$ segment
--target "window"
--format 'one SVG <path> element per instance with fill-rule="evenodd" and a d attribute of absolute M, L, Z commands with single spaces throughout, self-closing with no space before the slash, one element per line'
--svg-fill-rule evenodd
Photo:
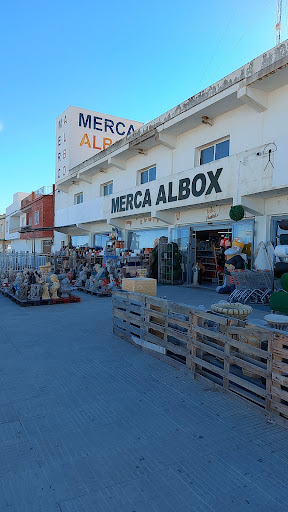
<path fill-rule="evenodd" d="M 110 237 L 109 233 L 105 233 L 103 234 L 97 234 L 95 235 L 94 244 L 96 247 L 100 247 L 105 248 L 106 246 L 106 242 L 108 242 L 110 238 Z"/>
<path fill-rule="evenodd" d="M 226 140 L 219 142 L 204 148 L 200 150 L 200 165 L 203 165 L 213 161 L 216 160 L 229 156 L 229 153 L 230 139 L 226 139 Z"/>
<path fill-rule="evenodd" d="M 140 172 L 140 184 L 143 184 L 156 180 L 156 166 L 150 168 Z"/>
<path fill-rule="evenodd" d="M 83 203 L 83 192 L 79 193 L 74 195 L 74 203 L 75 205 Z"/>
<path fill-rule="evenodd" d="M 36 211 L 34 214 L 34 224 L 37 225 L 39 224 L 39 211 Z M 29 220 L 30 222 L 30 219 Z"/>
<path fill-rule="evenodd" d="M 103 195 L 106 196 L 113 194 L 113 181 L 112 181 L 110 182 L 109 182 L 103 185 Z"/>
<path fill-rule="evenodd" d="M 29 226 L 32 226 L 32 219 L 33 218 L 29 217 Z"/>

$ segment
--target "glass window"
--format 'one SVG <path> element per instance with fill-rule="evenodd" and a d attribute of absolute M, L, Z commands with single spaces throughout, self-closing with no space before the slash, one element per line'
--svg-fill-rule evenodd
<path fill-rule="evenodd" d="M 113 181 L 112 181 L 108 183 L 104 185 L 103 186 L 103 195 L 106 196 L 113 194 Z"/>
<path fill-rule="evenodd" d="M 151 167 L 151 168 L 141 172 L 141 181 L 140 179 L 141 184 L 143 184 L 156 180 L 156 166 Z"/>
<path fill-rule="evenodd" d="M 36 211 L 34 214 L 34 223 L 35 225 L 39 224 L 39 211 Z"/>
<path fill-rule="evenodd" d="M 201 150 L 200 153 L 200 165 L 203 165 L 213 161 L 216 160 L 229 156 L 229 154 L 230 140 L 228 139 L 223 141 L 222 142 L 216 143 L 208 147 Z"/>
<path fill-rule="evenodd" d="M 216 160 L 229 156 L 229 147 L 230 141 L 229 139 L 222 142 L 216 144 L 215 160 Z"/>
<path fill-rule="evenodd" d="M 88 247 L 89 245 L 89 236 L 87 235 L 78 235 L 74 236 L 71 236 L 71 242 L 73 247 Z"/>
<path fill-rule="evenodd" d="M 149 174 L 148 175 L 148 170 L 141 172 L 141 184 L 144 184 L 148 182 Z"/>
<path fill-rule="evenodd" d="M 79 204 L 83 203 L 83 192 L 77 194 L 75 194 L 74 198 L 74 202 L 76 205 Z"/>
<path fill-rule="evenodd" d="M 156 180 L 156 167 L 153 167 L 149 169 L 149 180 L 150 182 Z"/>
<path fill-rule="evenodd" d="M 144 248 L 153 248 L 155 240 L 160 238 L 162 236 L 168 237 L 168 228 L 155 228 L 150 230 L 151 229 L 133 231 L 129 231 L 128 242 L 128 248 L 131 250 L 138 250 Z"/>
<path fill-rule="evenodd" d="M 107 234 L 96 234 L 95 237 L 95 245 L 96 247 L 100 247 L 105 248 L 106 246 L 106 242 L 108 242 L 110 237 L 109 236 L 108 232 Z"/>
<path fill-rule="evenodd" d="M 212 146 L 201 150 L 200 163 L 200 165 L 203 165 L 208 163 L 214 160 L 214 146 Z"/>

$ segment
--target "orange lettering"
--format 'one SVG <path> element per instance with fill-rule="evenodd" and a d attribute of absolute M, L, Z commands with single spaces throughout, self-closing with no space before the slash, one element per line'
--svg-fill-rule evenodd
<path fill-rule="evenodd" d="M 66 142 L 65 132 L 63 135 L 63 142 Z"/>
<path fill-rule="evenodd" d="M 66 174 L 66 166 L 63 166 L 63 176 L 67 175 Z"/>
<path fill-rule="evenodd" d="M 67 158 L 66 157 L 66 149 L 64 149 L 63 152 L 63 159 Z"/>
<path fill-rule="evenodd" d="M 84 145 L 82 144 L 87 144 L 90 149 L 91 147 L 91 146 L 88 135 L 86 134 L 84 134 L 80 143 L 80 146 Z"/>
<path fill-rule="evenodd" d="M 103 138 L 103 150 L 107 147 L 111 146 L 112 144 L 112 140 L 109 138 Z"/>
<path fill-rule="evenodd" d="M 97 147 L 96 144 L 96 137 L 94 134 L 93 139 L 93 148 L 101 151 L 101 147 Z"/>
<path fill-rule="evenodd" d="M 67 118 L 65 114 L 64 119 L 64 124 L 67 124 Z"/>

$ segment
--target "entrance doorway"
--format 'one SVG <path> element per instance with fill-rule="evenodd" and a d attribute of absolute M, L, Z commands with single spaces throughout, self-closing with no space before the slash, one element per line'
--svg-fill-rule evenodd
<path fill-rule="evenodd" d="M 207 286 L 215 287 L 222 284 L 223 280 L 225 260 L 224 252 L 225 248 L 223 244 L 225 239 L 232 241 L 232 227 L 230 226 L 214 228 L 214 226 L 212 226 L 207 229 L 195 229 L 191 228 L 190 233 L 190 270 L 189 274 L 190 279 L 190 283 L 193 283 L 193 268 L 197 263 L 198 271 L 198 283 Z"/>

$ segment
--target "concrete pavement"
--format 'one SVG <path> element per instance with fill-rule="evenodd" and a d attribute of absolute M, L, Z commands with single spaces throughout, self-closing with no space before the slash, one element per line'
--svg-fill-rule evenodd
<path fill-rule="evenodd" d="M 269 424 L 263 416 L 236 399 L 216 391 L 146 354 L 112 334 L 111 299 L 81 294 L 82 303 L 21 308 L 0 295 L 0 511 L 11 512 L 240 512 L 287 512 L 288 458 L 288 431 L 274 424 Z M 168 286 L 164 294 L 160 286 L 158 294 L 167 296 Z"/>

